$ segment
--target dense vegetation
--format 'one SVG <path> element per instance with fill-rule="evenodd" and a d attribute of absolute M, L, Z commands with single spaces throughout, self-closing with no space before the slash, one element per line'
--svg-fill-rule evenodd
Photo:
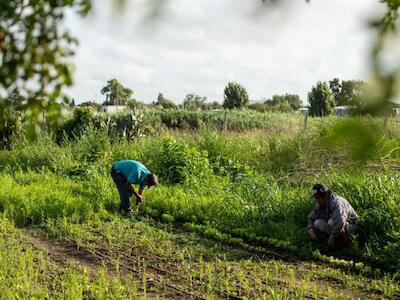
<path fill-rule="evenodd" d="M 300 255 L 310 256 L 315 246 L 308 242 L 305 229 L 308 213 L 314 204 L 309 195 L 311 184 L 322 181 L 332 187 L 334 191 L 348 199 L 359 213 L 362 236 L 354 237 L 352 248 L 344 254 L 381 270 L 397 272 L 400 268 L 399 212 L 398 171 L 400 134 L 399 123 L 395 120 L 363 120 L 367 125 L 359 130 L 371 130 L 370 138 L 358 143 L 346 140 L 346 132 L 340 132 L 341 128 L 353 120 L 332 119 L 311 119 L 307 131 L 303 131 L 303 119 L 293 115 L 265 115 L 254 121 L 251 117 L 260 115 L 249 114 L 250 119 L 237 129 L 258 127 L 264 130 L 219 133 L 206 128 L 196 132 L 184 131 L 164 131 L 162 135 L 135 137 L 128 135 L 110 138 L 110 128 L 95 127 L 101 121 L 95 118 L 93 124 L 80 127 L 75 124 L 71 127 L 83 129 L 79 135 L 61 135 L 57 140 L 44 135 L 33 144 L 20 137 L 14 139 L 10 150 L 0 151 L 1 177 L 0 206 L 5 215 L 19 225 L 40 224 L 67 217 L 73 222 L 82 222 L 97 214 L 103 215 L 115 212 L 118 206 L 118 196 L 108 173 L 112 162 L 121 159 L 138 159 L 160 176 L 161 186 L 147 191 L 141 214 L 170 223 L 185 223 L 185 228 L 230 243 L 247 247 L 248 243 L 257 246 L 273 245 Z M 164 115 L 153 113 L 151 122 L 172 116 L 178 117 L 180 112 L 168 112 Z M 213 113 L 201 114 L 186 112 L 180 114 L 198 119 L 217 115 Z M 233 120 L 240 120 L 246 113 L 235 113 Z M 69 122 L 79 122 L 74 118 Z"/>
<path fill-rule="evenodd" d="M 174 271 L 167 276 L 179 278 L 191 287 L 198 285 L 198 291 L 207 298 L 236 296 L 250 298 L 352 298 L 354 294 L 337 292 L 342 288 L 357 287 L 357 297 L 368 298 L 372 295 L 380 298 L 399 297 L 398 276 L 400 270 L 399 197 L 399 124 L 391 119 L 314 120 L 305 125 L 301 117 L 233 111 L 225 114 L 217 112 L 196 113 L 177 110 L 177 105 L 160 93 L 155 106 L 175 110 L 108 116 L 94 116 L 86 109 L 76 109 L 74 115 L 59 128 L 61 113 L 68 103 L 62 88 L 72 85 L 72 72 L 67 58 L 72 55 L 75 41 L 62 24 L 66 9 L 76 8 L 83 16 L 91 10 L 91 1 L 29 1 L 2 2 L 0 26 L 1 73 L 0 80 L 0 159 L 0 237 L 0 297 L 6 299 L 36 298 L 91 299 L 127 299 L 146 295 L 149 257 L 167 257 L 160 267 Z M 371 48 L 372 88 L 365 96 L 366 103 L 359 103 L 357 95 L 363 83 L 354 81 L 319 83 L 309 93 L 312 115 L 323 116 L 331 113 L 335 104 L 361 106 L 363 112 L 376 115 L 389 112 L 398 93 L 399 66 L 387 69 L 382 57 L 398 25 L 399 0 L 382 0 L 387 7 L 387 13 L 372 23 L 377 36 Z M 349 200 L 360 214 L 360 233 L 353 238 L 351 249 L 344 253 L 346 260 L 331 257 L 308 242 L 305 231 L 306 216 L 313 204 L 308 188 L 317 181 L 323 181 Z M 107 171 L 114 160 L 135 157 L 160 175 L 163 184 L 147 193 L 141 215 L 132 220 L 123 220 L 116 213 L 118 198 Z M 49 257 L 28 239 L 40 231 L 44 230 L 45 240 L 50 236 L 97 253 L 99 249 L 111 254 L 104 260 L 111 264 L 115 274 L 108 273 L 107 266 L 94 270 L 64 264 Z M 235 260 L 230 254 L 238 249 L 267 254 L 272 245 L 298 256 L 308 256 L 379 278 L 367 279 L 337 270 L 311 264 L 286 264 L 274 261 Z M 194 238 L 179 247 L 185 237 L 169 235 L 141 220 L 145 216 L 237 248 L 201 247 L 203 240 Z M 259 111 L 292 111 L 299 107 L 296 95 L 284 95 L 247 107 Z M 110 80 L 103 91 L 110 105 L 122 96 L 131 109 L 145 106 L 132 97 L 133 91 Z M 226 89 L 225 108 L 240 108 L 248 102 L 247 92 L 240 86 Z M 185 108 L 195 111 L 219 107 L 194 94 L 186 99 Z M 118 270 L 124 265 L 138 268 L 134 273 L 142 275 L 139 281 Z M 125 257 L 133 248 L 147 249 L 138 259 Z M 327 278 L 336 282 L 334 291 L 322 284 Z M 40 132 L 45 133 L 33 143 L 25 139 L 39 136 Z M 309 283 L 317 279 L 321 286 Z M 189 130 L 182 133 L 170 130 Z"/>

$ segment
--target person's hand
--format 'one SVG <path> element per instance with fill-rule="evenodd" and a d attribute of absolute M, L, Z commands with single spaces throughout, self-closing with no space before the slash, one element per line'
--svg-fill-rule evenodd
<path fill-rule="evenodd" d="M 138 203 L 135 207 L 135 210 L 134 211 L 137 216 L 139 213 L 140 203 L 139 201 L 139 205 Z"/>
<path fill-rule="evenodd" d="M 136 207 L 138 211 L 140 205 L 142 201 L 142 196 L 139 194 L 137 194 L 135 195 L 136 199 Z"/>
<path fill-rule="evenodd" d="M 141 202 L 143 197 L 139 194 L 137 193 L 135 194 L 136 200 L 136 204 L 140 203 Z"/>
<path fill-rule="evenodd" d="M 318 239 L 318 238 L 317 234 L 316 234 L 314 229 L 310 229 L 308 233 L 309 233 L 309 235 L 310 239 L 314 241 Z"/>
<path fill-rule="evenodd" d="M 138 214 L 140 206 L 142 200 L 142 196 L 141 195 L 137 195 L 136 198 L 136 203 L 135 210 L 136 214 Z"/>

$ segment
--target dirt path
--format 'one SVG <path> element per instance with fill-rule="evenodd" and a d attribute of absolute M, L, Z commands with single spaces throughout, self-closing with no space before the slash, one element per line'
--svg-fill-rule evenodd
<path fill-rule="evenodd" d="M 89 255 L 83 251 L 78 249 L 76 245 L 64 243 L 59 240 L 47 237 L 43 233 L 36 232 L 30 229 L 22 229 L 28 242 L 36 249 L 47 254 L 52 260 L 62 266 L 66 267 L 74 265 L 79 265 L 87 268 L 92 276 L 93 275 L 96 274 L 97 269 L 101 266 L 101 261 L 100 261 L 94 257 Z M 113 276 L 112 271 L 108 269 L 107 275 Z"/>
<path fill-rule="evenodd" d="M 55 263 L 59 266 L 64 269 L 71 267 L 83 267 L 87 269 L 91 277 L 95 277 L 100 268 L 106 267 L 106 275 L 108 279 L 118 278 L 123 281 L 123 274 L 132 273 L 136 279 L 138 290 L 142 297 L 146 299 L 158 299 L 162 298 L 171 299 L 196 299 L 196 296 L 191 297 L 187 293 L 183 293 L 176 289 L 165 284 L 161 281 L 154 280 L 151 272 L 146 273 L 145 289 L 141 280 L 143 277 L 131 267 L 121 262 L 119 267 L 119 271 L 117 272 L 111 256 L 97 251 L 86 249 L 82 247 L 78 247 L 76 243 L 56 239 L 48 236 L 43 232 L 39 230 L 27 229 L 21 229 L 28 242 L 35 249 L 44 253 Z"/>
<path fill-rule="evenodd" d="M 48 255 L 52 261 L 64 268 L 77 265 L 87 268 L 92 276 L 96 276 L 99 268 L 106 267 L 107 277 L 111 279 L 118 278 L 128 284 L 133 284 L 132 280 L 128 282 L 124 281 L 125 274 L 129 274 L 133 277 L 139 292 L 147 299 L 206 299 L 204 282 L 199 281 L 196 277 L 187 277 L 191 273 L 177 260 L 154 252 L 144 245 L 129 243 L 121 239 L 116 243 L 109 243 L 101 231 L 93 230 L 82 246 L 78 246 L 77 242 L 72 239 L 62 240 L 49 236 L 44 230 L 36 228 L 26 228 L 21 230 L 25 235 L 29 244 Z M 245 256 L 257 260 L 266 260 L 275 259 L 285 263 L 283 269 L 273 281 L 284 290 L 294 290 L 304 280 L 294 275 L 289 275 L 284 272 L 284 268 L 304 269 L 303 262 L 286 257 L 282 260 L 281 255 L 270 254 L 271 257 L 262 257 L 257 253 L 248 252 Z M 344 288 L 343 282 L 335 282 L 335 277 L 317 281 L 319 289 L 332 290 L 333 294 L 342 295 L 346 298 L 353 299 L 369 299 L 378 297 L 360 289 Z M 216 287 L 209 291 L 214 295 L 213 299 L 242 299 L 241 292 L 245 290 L 239 282 L 234 282 L 235 291 L 224 292 Z M 260 273 L 246 273 L 246 279 L 267 286 L 269 283 L 257 277 Z M 199 267 L 195 257 L 191 257 L 191 268 Z M 314 295 L 308 290 L 303 296 L 314 300 Z M 257 299 L 257 290 L 246 295 Z M 180 241 L 177 236 L 175 241 L 177 245 L 187 242 L 185 240 Z M 220 276 L 227 276 L 222 269 Z M 234 247 L 226 246 L 228 251 Z M 322 267 L 326 264 L 316 264 Z M 195 245 L 199 242 L 195 239 Z"/>

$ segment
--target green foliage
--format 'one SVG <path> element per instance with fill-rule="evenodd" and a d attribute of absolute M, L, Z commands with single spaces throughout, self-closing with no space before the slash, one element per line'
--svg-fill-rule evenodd
<path fill-rule="evenodd" d="M 285 95 L 274 95 L 271 100 L 267 100 L 266 99 L 265 104 L 271 107 L 276 111 L 285 112 L 295 111 L 302 107 L 302 102 L 299 96 L 300 95 L 286 93 Z"/>
<path fill-rule="evenodd" d="M 108 136 L 100 132 L 90 131 L 80 137 L 72 143 L 72 148 L 74 149 L 74 153 L 77 160 L 84 164 L 90 163 L 94 163 L 96 161 L 100 160 L 107 154 L 110 147 L 110 142 Z"/>
<path fill-rule="evenodd" d="M 0 95 L 11 95 L 13 90 L 18 89 L 27 102 L 23 109 L 26 114 L 31 134 L 36 134 L 38 125 L 43 112 L 57 111 L 59 116 L 60 106 L 57 102 L 62 97 L 66 103 L 67 99 L 63 94 L 63 87 L 72 85 L 72 74 L 71 67 L 67 62 L 66 58 L 70 57 L 73 53 L 71 46 L 76 42 L 62 25 L 64 17 L 64 11 L 69 8 L 77 9 L 81 14 L 86 14 L 90 8 L 90 1 L 86 0 L 58 1 L 19 0 L 15 1 L 3 1 L 0 5 L 0 55 L 1 59 L 0 82 Z M 14 127 L 18 127 L 18 118 L 12 120 L 8 118 L 9 122 L 14 121 Z"/>
<path fill-rule="evenodd" d="M 318 81 L 315 87 L 314 85 L 308 95 L 308 101 L 310 105 L 309 111 L 311 116 L 317 116 L 321 117 L 326 116 L 332 113 L 335 105 L 334 99 L 331 94 L 327 83 Z"/>
<path fill-rule="evenodd" d="M 369 87 L 365 91 L 363 99 L 360 99 L 360 106 L 363 107 L 362 113 L 367 114 L 388 115 L 388 109 L 391 105 L 390 102 L 398 98 L 400 92 L 399 88 L 400 72 L 400 67 L 398 64 L 388 67 L 386 57 L 394 55 L 392 51 L 392 45 L 398 40 L 399 15 L 400 3 L 396 0 L 383 0 L 382 2 L 386 7 L 386 12 L 370 23 L 375 33 L 375 38 L 370 50 L 371 57 L 370 61 L 373 74 L 372 78 L 369 83 Z"/>
<path fill-rule="evenodd" d="M 73 159 L 73 154 L 70 147 L 66 147 L 62 148 L 55 144 L 54 141 L 47 137 L 43 137 L 38 139 L 34 144 L 24 138 L 14 139 L 11 145 L 11 150 L 6 150 L 0 151 L 0 164 L 1 168 L 8 168 L 13 171 L 22 170 L 27 171 L 31 170 L 39 172 L 47 170 L 59 174 L 69 169 L 74 168 L 78 165 L 78 162 Z"/>
<path fill-rule="evenodd" d="M 132 94 L 133 96 L 133 91 L 130 89 L 125 87 L 115 79 L 112 79 L 107 81 L 107 85 L 105 86 L 101 89 L 101 93 L 106 95 L 106 101 L 102 104 L 107 105 L 127 105 L 131 100 Z"/>
<path fill-rule="evenodd" d="M 271 107 L 263 103 L 252 103 L 247 106 L 248 109 L 263 113 L 271 111 Z"/>
<path fill-rule="evenodd" d="M 144 115 L 139 111 L 131 111 L 118 114 L 102 114 L 96 115 L 93 119 L 93 126 L 97 131 L 102 132 L 109 136 L 112 140 L 127 139 L 129 140 L 144 135 L 148 131 L 144 122 Z"/>
<path fill-rule="evenodd" d="M 307 134 L 301 131 L 302 118 L 295 115 L 259 114 L 253 113 L 258 117 L 265 115 L 264 124 L 268 131 L 235 132 L 222 135 L 210 130 L 198 133 L 179 133 L 169 138 L 153 136 L 132 140 L 115 138 L 109 139 L 108 132 L 88 129 L 80 137 L 57 144 L 50 138 L 42 138 L 33 143 L 18 139 L 14 141 L 10 150 L 0 151 L 0 164 L 4 170 L 0 175 L 0 183 L 3 189 L 0 195 L 0 205 L 5 215 L 20 225 L 33 223 L 40 224 L 51 218 L 59 219 L 65 217 L 78 221 L 84 221 L 91 215 L 103 214 L 104 210 L 116 211 L 118 206 L 117 192 L 109 175 L 109 167 L 116 159 L 139 159 L 161 178 L 159 187 L 146 191 L 142 214 L 168 223 L 179 222 L 191 222 L 208 228 L 206 234 L 241 247 L 273 245 L 291 251 L 298 251 L 305 255 L 311 255 L 312 249 L 306 238 L 306 218 L 314 203 L 309 198 L 310 188 L 316 180 L 324 182 L 336 192 L 350 201 L 360 215 L 360 225 L 366 234 L 356 238 L 350 251 L 346 254 L 371 265 L 390 270 L 398 269 L 398 195 L 396 183 L 399 179 L 395 171 L 400 154 L 398 150 L 399 128 L 397 123 L 389 119 L 386 129 L 381 126 L 383 120 L 322 118 L 311 118 Z M 342 125 L 356 128 L 360 120 L 374 124 L 369 127 L 376 137 L 371 142 L 377 146 L 374 150 L 359 158 L 359 164 L 354 165 L 353 151 L 358 147 L 346 135 L 347 130 L 344 126 L 342 134 L 334 135 Z M 200 116 L 215 116 L 210 113 L 185 112 Z M 362 143 L 357 151 L 369 147 L 370 142 Z M 233 112 L 232 116 L 242 116 L 248 112 Z M 79 119 L 86 120 L 84 112 Z"/>
<path fill-rule="evenodd" d="M 72 138 L 81 136 L 87 130 L 92 126 L 93 121 L 94 111 L 92 107 L 84 105 L 86 106 L 78 106 L 74 108 L 73 114 L 72 118 L 66 121 L 58 131 L 57 135 L 59 142 L 64 136 L 65 133 L 68 138 Z"/>
<path fill-rule="evenodd" d="M 82 220 L 89 217 L 99 209 L 99 204 L 95 200 L 96 191 L 88 186 L 73 182 L 69 180 L 63 180 L 59 177 L 50 174 L 45 176 L 28 173 L 16 173 L 15 178 L 9 177 L 2 177 L 2 184 L 3 188 L 0 194 L 0 203 L 4 210 L 4 215 L 13 220 L 17 225 L 39 224 L 50 218 L 54 218 L 69 217 L 78 220 Z M 88 196 L 88 199 L 84 199 L 84 195 Z"/>
<path fill-rule="evenodd" d="M 140 101 L 135 99 L 132 99 L 127 102 L 127 106 L 132 110 L 144 109 L 146 106 L 146 104 Z"/>
<path fill-rule="evenodd" d="M 177 105 L 171 100 L 165 98 L 162 93 L 159 93 L 157 98 L 157 102 L 155 104 L 162 107 L 164 109 L 176 109 L 177 107 Z"/>
<path fill-rule="evenodd" d="M 275 122 L 279 119 L 281 122 L 285 122 L 288 124 L 302 120 L 301 116 L 292 115 L 274 114 L 276 113 L 266 114 L 248 110 L 244 110 L 238 111 L 234 110 L 230 111 L 206 111 L 198 112 L 182 110 L 163 110 L 156 112 L 152 111 L 144 112 L 143 117 L 143 125 L 146 131 L 148 129 L 159 129 L 163 128 L 196 130 L 205 128 L 209 128 L 219 130 L 224 130 L 226 125 L 226 129 L 232 131 L 241 131 L 251 129 L 265 129 L 274 127 Z"/>
<path fill-rule="evenodd" d="M 174 223 L 175 219 L 172 215 L 166 214 L 162 214 L 161 217 L 161 219 L 165 222 L 170 224 Z"/>
<path fill-rule="evenodd" d="M 57 141 L 61 142 L 66 138 L 71 140 L 78 138 L 87 132 L 89 133 L 93 131 L 107 135 L 111 140 L 118 139 L 129 139 L 140 136 L 148 131 L 146 128 L 147 124 L 143 124 L 143 117 L 142 113 L 135 111 L 124 112 L 119 114 L 99 114 L 95 115 L 91 106 L 77 106 L 74 110 L 73 116 L 62 124 L 62 125 L 57 132 Z"/>
<path fill-rule="evenodd" d="M 183 105 L 184 109 L 194 111 L 202 110 L 202 109 L 206 108 L 206 103 L 207 99 L 206 97 L 202 97 L 193 93 L 189 94 L 187 94 L 183 102 Z"/>
<path fill-rule="evenodd" d="M 380 134 L 376 134 L 382 130 L 378 124 L 371 124 L 371 123 L 354 119 L 349 119 L 338 123 L 327 132 L 325 138 L 326 147 L 333 147 L 335 148 L 342 147 L 347 149 L 353 160 L 360 161 L 365 161 L 374 158 L 380 157 L 380 150 L 386 139 L 382 139 L 379 145 Z M 358 140 L 354 141 L 354 135 L 360 136 Z"/>
<path fill-rule="evenodd" d="M 205 178 L 211 175 L 211 170 L 206 152 L 199 152 L 196 148 L 190 147 L 184 141 L 172 139 L 165 139 L 161 141 L 161 147 L 160 151 L 155 151 L 152 155 L 155 161 L 155 170 L 157 170 L 157 174 L 167 182 L 172 184 L 183 183 L 188 180 L 190 176 L 195 176 L 199 178 Z"/>
<path fill-rule="evenodd" d="M 126 273 L 123 280 L 116 276 L 111 279 L 106 276 L 106 269 L 102 267 L 91 273 L 89 270 L 81 266 L 73 264 L 65 268 L 54 262 L 49 254 L 38 247 L 31 246 L 32 241 L 27 238 L 23 233 L 12 225 L 4 216 L 0 216 L 0 237 L 2 241 L 0 248 L 0 276 L 3 278 L 0 281 L 0 293 L 4 299 L 42 299 L 46 298 L 57 299 L 133 299 L 137 297 L 137 291 L 135 286 L 131 286 L 125 282 L 132 279 Z"/>
<path fill-rule="evenodd" d="M 21 132 L 23 123 L 24 116 L 24 112 L 25 98 L 21 96 L 18 89 L 15 89 L 7 99 L 0 99 L 0 147 L 10 146 L 12 136 Z"/>
<path fill-rule="evenodd" d="M 340 80 L 337 78 L 332 79 L 334 80 L 329 81 L 329 87 L 332 95 L 337 106 L 356 106 L 359 97 L 361 97 L 366 86 L 366 83 L 360 80 Z"/>
<path fill-rule="evenodd" d="M 240 109 L 247 105 L 249 100 L 249 98 L 246 89 L 241 85 L 235 82 L 229 82 L 227 86 L 225 87 L 224 92 L 224 98 L 223 107 L 226 109 Z"/>
<path fill-rule="evenodd" d="M 83 107 L 91 107 L 93 111 L 98 111 L 101 105 L 97 103 L 90 101 L 87 101 L 83 102 L 76 106 Z"/>

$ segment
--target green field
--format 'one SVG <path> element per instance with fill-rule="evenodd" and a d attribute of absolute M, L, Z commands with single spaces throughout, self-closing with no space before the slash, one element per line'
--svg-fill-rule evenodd
<path fill-rule="evenodd" d="M 0 151 L 0 232 L 3 242 L 0 248 L 0 294 L 3 299 L 39 298 L 96 299 L 165 298 L 316 299 L 376 299 L 400 297 L 399 275 L 400 267 L 400 150 L 400 123 L 395 119 L 339 119 L 335 117 L 310 119 L 305 130 L 302 116 L 288 114 L 234 113 L 226 117 L 221 113 L 185 113 L 180 111 L 142 115 L 138 122 L 127 121 L 126 116 L 110 116 L 103 119 L 74 117 L 64 125 L 65 132 L 41 136 L 34 142 L 21 135 L 14 137 L 8 149 Z M 325 247 L 308 241 L 306 229 L 307 216 L 314 204 L 309 191 L 315 182 L 322 182 L 350 201 L 359 214 L 363 236 L 353 236 L 351 248 L 341 252 L 326 252 Z M 109 173 L 112 162 L 122 159 L 135 159 L 144 163 L 150 170 L 159 175 L 160 185 L 146 192 L 143 204 L 138 215 L 128 219 L 118 215 L 119 197 Z"/>

